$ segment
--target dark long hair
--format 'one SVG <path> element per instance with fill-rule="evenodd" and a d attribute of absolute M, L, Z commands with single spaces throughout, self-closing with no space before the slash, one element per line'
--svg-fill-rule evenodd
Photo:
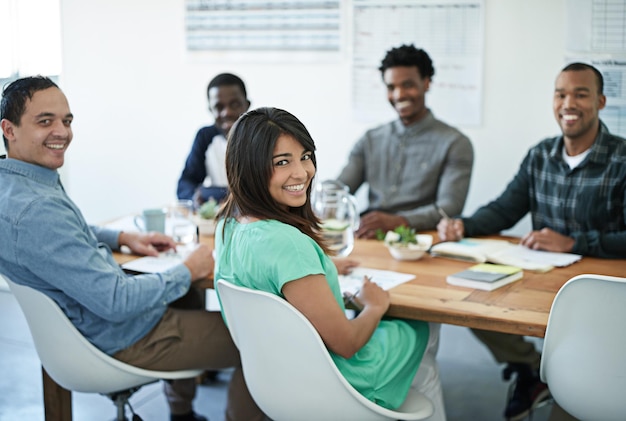
<path fill-rule="evenodd" d="M 311 159 L 315 168 L 317 167 L 314 142 L 305 126 L 294 116 L 288 112 L 280 109 L 267 107 L 255 109 L 242 115 L 230 130 L 226 155 L 226 168 L 229 190 L 228 198 L 216 218 L 225 220 L 239 216 L 249 216 L 261 219 L 273 219 L 295 227 L 310 237 L 328 254 L 332 254 L 323 241 L 320 232 L 320 222 L 313 212 L 311 204 L 311 196 L 312 182 L 307 189 L 307 200 L 303 206 L 284 208 L 276 202 L 269 192 L 269 185 L 273 172 L 272 159 L 274 148 L 278 138 L 282 135 L 292 136 L 308 151 L 312 152 Z"/>

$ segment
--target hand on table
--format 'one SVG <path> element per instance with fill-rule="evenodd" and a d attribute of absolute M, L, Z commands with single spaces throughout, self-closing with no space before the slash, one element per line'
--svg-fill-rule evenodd
<path fill-rule="evenodd" d="M 156 232 L 143 233 L 129 232 L 121 232 L 118 238 L 118 242 L 120 246 L 124 245 L 130 248 L 132 252 L 140 255 L 151 256 L 157 256 L 161 252 L 166 251 L 171 249 L 175 250 L 176 245 L 172 238 L 164 234 Z"/>
<path fill-rule="evenodd" d="M 544 228 L 537 231 L 532 231 L 522 237 L 520 244 L 534 250 L 541 250 L 555 252 L 571 252 L 575 242 L 573 238 L 560 234 L 548 228 Z"/>
<path fill-rule="evenodd" d="M 462 239 L 464 235 L 464 225 L 462 219 L 456 219 L 444 218 L 440 220 L 437 226 L 438 235 L 441 241 L 458 241 Z"/>
<path fill-rule="evenodd" d="M 205 244 L 199 244 L 186 258 L 184 261 L 185 266 L 188 268 L 191 274 L 191 279 L 195 286 L 202 288 L 209 287 L 203 283 L 210 278 L 213 273 L 214 267 L 214 261 L 211 248 Z"/>
<path fill-rule="evenodd" d="M 372 239 L 376 238 L 376 232 L 379 228 L 384 233 L 393 230 L 397 227 L 403 225 L 409 226 L 409 224 L 405 217 L 378 211 L 371 211 L 361 217 L 359 227 L 355 234 L 356 238 L 368 239 Z"/>

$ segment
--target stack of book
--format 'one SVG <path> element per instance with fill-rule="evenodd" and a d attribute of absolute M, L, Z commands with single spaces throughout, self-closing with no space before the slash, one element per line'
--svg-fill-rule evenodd
<path fill-rule="evenodd" d="M 497 264 L 483 263 L 471 267 L 466 270 L 447 276 L 447 283 L 452 285 L 465 287 L 490 291 L 508 284 L 522 278 L 523 274 L 522 268 L 517 267 Z"/>

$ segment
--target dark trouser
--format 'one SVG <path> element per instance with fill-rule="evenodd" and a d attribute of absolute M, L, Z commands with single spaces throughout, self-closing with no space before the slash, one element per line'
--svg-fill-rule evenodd
<path fill-rule="evenodd" d="M 539 370 L 541 358 L 541 354 L 536 349 L 534 344 L 525 340 L 524 336 L 476 329 L 471 329 L 474 335 L 484 344 L 485 344 L 496 360 L 500 363 L 521 363 L 530 365 L 534 370 Z M 555 402 L 550 415 L 549 421 L 570 421 L 577 420 L 565 411 Z"/>
<path fill-rule="evenodd" d="M 148 369 L 166 371 L 186 369 L 207 369 L 214 370 L 235 367 L 229 387 L 225 420 L 264 420 L 265 416 L 250 396 L 244 380 L 238 351 L 222 318 L 221 313 L 202 310 L 185 310 L 170 307 L 160 322 L 145 337 L 126 349 L 116 353 L 114 357 L 129 364 Z M 191 411 L 196 389 L 195 378 L 163 382 L 171 414 L 183 414 Z"/>
<path fill-rule="evenodd" d="M 537 351 L 534 344 L 525 340 L 524 336 L 491 331 L 475 329 L 471 329 L 474 335 L 484 344 L 485 344 L 496 360 L 500 363 L 520 363 L 529 365 L 534 369 L 539 370 L 540 364 L 541 354 Z"/>

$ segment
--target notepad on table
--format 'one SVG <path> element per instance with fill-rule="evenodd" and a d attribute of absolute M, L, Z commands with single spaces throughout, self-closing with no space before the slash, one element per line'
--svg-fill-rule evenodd
<path fill-rule="evenodd" d="M 567 266 L 581 259 L 582 256 L 575 254 L 532 250 L 526 247 L 514 244 L 504 240 L 498 240 L 466 238 L 456 242 L 443 242 L 432 246 L 430 251 L 433 256 L 447 257 L 481 263 L 488 262 L 519 267 L 526 270 L 545 272 L 557 267 Z"/>
<path fill-rule="evenodd" d="M 487 263 L 481 263 L 463 271 L 447 276 L 446 281 L 452 285 L 491 291 L 522 278 L 523 272 L 521 268 L 512 266 Z"/>
<path fill-rule="evenodd" d="M 126 263 L 122 264 L 122 268 L 126 271 L 134 273 L 158 273 L 166 271 L 182 263 L 183 261 L 180 255 L 174 254 L 168 255 L 163 253 L 158 257 L 146 256 L 135 259 Z"/>
<path fill-rule="evenodd" d="M 171 251 L 159 253 L 159 256 L 144 256 L 125 263 L 121 265 L 125 271 L 135 273 L 159 273 L 170 269 L 182 263 L 188 255 L 199 246 L 195 243 L 177 246 L 176 253 Z"/>
<path fill-rule="evenodd" d="M 351 295 L 356 293 L 361 287 L 364 276 L 369 276 L 368 277 L 386 291 L 396 286 L 409 281 L 415 278 L 415 275 L 391 271 L 374 269 L 361 267 L 358 267 L 353 269 L 349 275 L 339 275 L 339 282 L 342 294 L 347 293 Z"/>

